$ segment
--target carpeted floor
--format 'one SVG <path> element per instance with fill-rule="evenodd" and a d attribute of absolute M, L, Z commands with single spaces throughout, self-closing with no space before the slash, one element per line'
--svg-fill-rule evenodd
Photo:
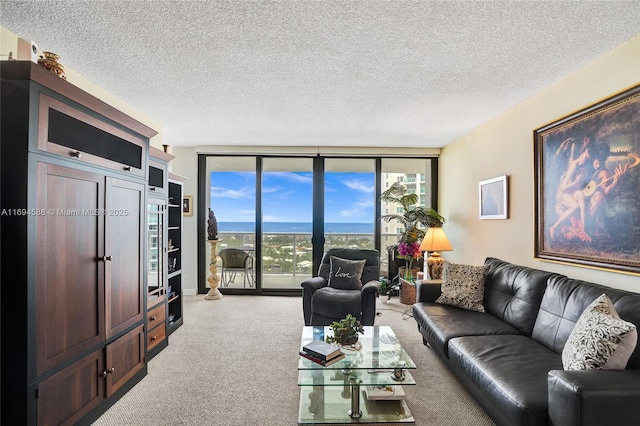
<path fill-rule="evenodd" d="M 298 349 L 303 322 L 301 298 L 270 296 L 225 296 L 222 300 L 207 301 L 200 295 L 184 298 L 184 325 L 170 336 L 169 346 L 149 362 L 147 376 L 93 424 L 99 426 L 129 425 L 133 426 L 158 425 L 267 426 L 297 426 L 299 394 L 297 383 Z M 490 425 L 494 424 L 434 354 L 424 345 L 413 318 L 403 319 L 404 306 L 394 299 L 389 303 L 380 303 L 376 325 L 389 325 L 419 368 L 412 372 L 417 386 L 405 386 L 407 403 L 416 420 L 416 425 Z"/>

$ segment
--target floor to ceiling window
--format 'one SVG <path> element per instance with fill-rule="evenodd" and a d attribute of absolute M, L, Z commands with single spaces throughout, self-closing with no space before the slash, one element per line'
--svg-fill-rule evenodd
<path fill-rule="evenodd" d="M 299 290 L 301 281 L 312 276 L 312 265 L 313 175 L 313 158 L 264 158 L 262 164 L 262 181 L 261 202 L 262 208 L 261 281 L 262 289 Z"/>
<path fill-rule="evenodd" d="M 393 273 L 393 262 L 389 262 L 388 249 L 397 243 L 402 224 L 380 221 L 380 215 L 399 212 L 399 206 L 380 202 L 380 193 L 396 182 L 403 183 L 408 191 L 419 194 L 421 206 L 434 207 L 436 158 L 343 158 L 325 157 L 227 156 L 201 155 L 199 160 L 201 189 L 199 195 L 205 208 L 198 212 L 205 215 L 209 207 L 215 214 L 219 231 L 216 262 L 221 280 L 220 291 L 230 294 L 258 294 L 270 292 L 296 294 L 300 292 L 300 283 L 316 273 L 322 253 L 332 247 L 373 248 L 380 250 L 381 276 Z M 211 254 L 205 237 L 199 236 L 199 269 L 198 288 L 201 293 L 206 293 Z M 225 266 L 220 251 L 229 249 L 239 250 L 246 261 L 232 273 L 224 274 Z M 201 231 L 205 230 L 205 224 L 199 224 Z"/>
<path fill-rule="evenodd" d="M 345 159 L 327 158 L 324 163 L 324 250 L 335 247 L 367 248 L 371 249 L 375 248 L 375 202 L 376 198 L 375 189 L 375 161 L 371 159 Z"/>
<path fill-rule="evenodd" d="M 251 292 L 256 292 L 256 268 L 256 188 L 257 180 L 256 157 L 208 157 L 206 163 L 207 201 L 205 205 L 214 212 L 218 228 L 217 259 L 218 273 L 220 277 L 220 289 L 236 288 Z M 211 257 L 211 246 L 206 244 L 206 273 L 209 274 L 209 264 Z"/>
<path fill-rule="evenodd" d="M 407 189 L 407 193 L 416 193 L 419 197 L 419 206 L 436 208 L 435 187 L 436 160 L 431 158 L 400 159 L 396 158 L 383 158 L 381 162 L 381 191 L 384 191 L 396 182 L 400 183 Z M 399 266 L 403 266 L 404 262 L 396 258 L 393 247 L 398 244 L 399 235 L 403 232 L 403 225 L 394 219 L 389 222 L 382 221 L 379 239 L 379 245 L 381 253 L 381 269 L 387 276 L 396 274 Z M 402 206 L 391 203 L 381 203 L 381 215 L 394 214 L 403 214 Z"/>

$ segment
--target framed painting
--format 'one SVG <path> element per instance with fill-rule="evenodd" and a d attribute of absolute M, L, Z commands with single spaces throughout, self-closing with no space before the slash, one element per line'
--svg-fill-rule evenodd
<path fill-rule="evenodd" d="M 193 197 L 191 196 L 184 196 L 183 199 L 182 209 L 184 217 L 185 216 L 192 216 L 193 214 Z"/>
<path fill-rule="evenodd" d="M 486 180 L 479 182 L 479 213 L 480 219 L 507 219 L 508 215 L 508 180 L 506 175 Z"/>
<path fill-rule="evenodd" d="M 535 225 L 535 256 L 539 258 L 640 274 L 640 171 L 640 85 L 632 88 L 534 131 L 535 205 L 536 216 Z"/>

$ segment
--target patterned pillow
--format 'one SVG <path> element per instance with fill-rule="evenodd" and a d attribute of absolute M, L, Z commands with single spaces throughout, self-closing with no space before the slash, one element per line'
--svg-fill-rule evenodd
<path fill-rule="evenodd" d="M 349 260 L 334 256 L 330 256 L 329 286 L 337 289 L 348 290 L 354 290 L 362 288 L 361 276 L 365 266 L 366 260 Z"/>
<path fill-rule="evenodd" d="M 610 299 L 604 294 L 596 299 L 587 307 L 578 320 L 563 349 L 562 354 L 563 369 L 568 370 L 605 369 L 624 369 L 637 344 L 637 330 L 635 325 L 620 319 Z"/>
<path fill-rule="evenodd" d="M 435 302 L 454 306 L 468 310 L 481 312 L 485 312 L 483 305 L 485 276 L 489 269 L 489 266 L 472 266 L 445 262 L 443 270 L 443 282 L 441 288 L 441 294 Z"/>

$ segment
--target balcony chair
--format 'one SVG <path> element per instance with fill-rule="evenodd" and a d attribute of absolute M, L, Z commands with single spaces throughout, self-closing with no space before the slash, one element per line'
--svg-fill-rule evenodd
<path fill-rule="evenodd" d="M 376 300 L 380 285 L 379 278 L 379 254 L 378 250 L 360 249 L 332 248 L 324 254 L 317 276 L 306 280 L 301 283 L 303 290 L 303 308 L 305 325 L 324 326 L 329 325 L 333 322 L 344 318 L 347 314 L 351 314 L 360 320 L 362 325 L 369 326 L 374 324 L 376 313 Z"/>
<path fill-rule="evenodd" d="M 223 287 L 228 287 L 230 283 L 234 283 L 236 277 L 239 272 L 243 273 L 243 284 L 244 288 L 249 282 L 249 287 L 253 287 L 253 259 L 246 251 L 235 248 L 225 248 L 218 253 L 222 261 L 221 275 L 221 279 Z"/>

